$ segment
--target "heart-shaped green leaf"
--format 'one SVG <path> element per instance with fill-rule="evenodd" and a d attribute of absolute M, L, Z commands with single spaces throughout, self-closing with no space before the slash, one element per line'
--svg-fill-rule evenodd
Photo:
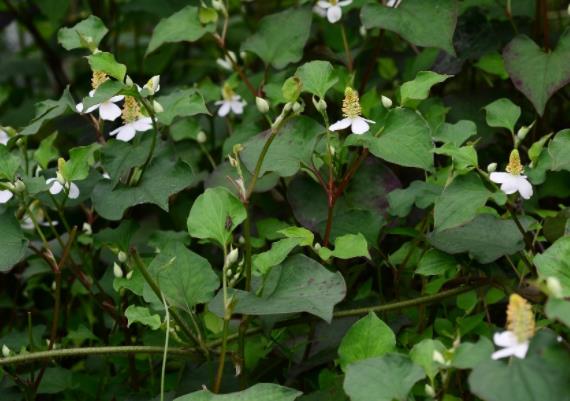
<path fill-rule="evenodd" d="M 516 88 L 522 92 L 532 103 L 539 114 L 543 115 L 547 101 L 557 91 L 570 82 L 570 46 L 570 30 L 567 30 L 560 38 L 556 49 L 550 52 L 545 52 L 531 39 L 524 35 L 517 36 L 506 46 L 503 52 L 506 67 Z"/>

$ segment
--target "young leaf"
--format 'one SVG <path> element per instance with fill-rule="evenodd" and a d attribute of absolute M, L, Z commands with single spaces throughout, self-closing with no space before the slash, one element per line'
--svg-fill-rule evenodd
<path fill-rule="evenodd" d="M 430 71 L 420 71 L 414 80 L 406 82 L 400 87 L 401 104 L 404 106 L 413 106 L 419 101 L 427 98 L 432 87 L 437 84 L 441 83 L 451 77 L 450 75 L 443 75 Z"/>
<path fill-rule="evenodd" d="M 298 68 L 295 75 L 299 77 L 302 83 L 302 90 L 314 94 L 320 98 L 324 98 L 327 91 L 335 85 L 338 80 L 334 75 L 333 65 L 326 61 L 312 61 L 302 65 L 302 66 Z"/>
<path fill-rule="evenodd" d="M 149 308 L 132 305 L 129 305 L 125 311 L 125 315 L 128 320 L 128 326 L 134 323 L 139 323 L 149 327 L 153 330 L 159 329 L 161 325 L 161 320 L 159 315 L 155 314 L 151 314 Z"/>
<path fill-rule="evenodd" d="M 199 18 L 199 8 L 191 6 L 186 7 L 167 18 L 162 19 L 156 27 L 153 32 L 150 42 L 146 51 L 146 55 L 148 55 L 164 44 L 167 43 L 173 43 L 185 41 L 188 42 L 193 42 L 199 39 L 204 35 L 215 30 L 215 24 L 202 25 Z"/>
<path fill-rule="evenodd" d="M 242 203 L 231 193 L 226 189 L 222 187 L 217 187 L 208 189 L 196 199 L 190 211 L 187 221 L 188 231 L 190 235 L 197 238 L 206 239 L 217 242 L 221 247 L 225 247 L 229 242 L 231 238 L 231 234 L 235 228 L 245 220 L 246 216 L 246 210 Z"/>
<path fill-rule="evenodd" d="M 241 47 L 241 51 L 249 51 L 259 56 L 266 64 L 270 64 L 277 69 L 282 69 L 291 63 L 298 62 L 302 57 L 305 44 L 309 37 L 312 18 L 312 11 L 308 8 L 302 8 L 298 9 L 288 9 L 284 11 L 264 17 L 261 21 L 256 33 L 247 39 L 243 43 Z"/>
<path fill-rule="evenodd" d="M 98 52 L 94 54 L 87 57 L 90 66 L 93 71 L 98 71 L 103 72 L 112 77 L 122 82 L 125 77 L 127 69 L 125 65 L 117 62 L 113 54 L 106 52 Z"/>
<path fill-rule="evenodd" d="M 58 32 L 58 42 L 67 50 L 72 50 L 78 48 L 86 48 L 93 51 L 99 44 L 103 37 L 107 34 L 108 30 L 101 19 L 93 15 L 92 15 L 70 28 L 61 28 Z"/>
<path fill-rule="evenodd" d="M 356 322 L 349 330 L 343 338 L 338 349 L 341 368 L 346 371 L 346 368 L 351 364 L 358 361 L 374 357 L 379 357 L 393 351 L 396 345 L 396 339 L 395 335 L 389 326 L 377 317 L 375 313 L 371 312 Z"/>
<path fill-rule="evenodd" d="M 512 101 L 506 98 L 501 98 L 485 106 L 487 124 L 492 127 L 507 128 L 510 132 L 514 132 L 515 126 L 521 115 L 521 108 L 513 103 Z"/>

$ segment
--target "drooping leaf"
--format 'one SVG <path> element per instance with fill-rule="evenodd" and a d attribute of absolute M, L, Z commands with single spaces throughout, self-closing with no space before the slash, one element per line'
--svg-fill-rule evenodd
<path fill-rule="evenodd" d="M 103 72 L 112 77 L 120 81 L 123 81 L 125 77 L 127 69 L 125 65 L 117 62 L 113 54 L 106 52 L 98 52 L 87 57 L 90 66 L 93 71 L 98 71 Z"/>
<path fill-rule="evenodd" d="M 553 51 L 545 52 L 531 39 L 525 35 L 520 35 L 514 38 L 503 50 L 503 56 L 506 68 L 516 88 L 523 93 L 531 102 L 539 114 L 543 115 L 547 102 L 554 93 L 570 82 L 570 66 L 568 62 L 570 55 L 570 29 L 560 36 L 557 46 Z"/>
<path fill-rule="evenodd" d="M 3 235 L 0 235 L 0 272 L 4 272 L 8 271 L 25 256 L 26 251 L 29 242 L 24 235 L 20 227 L 20 224 L 12 214 L 6 212 L 0 216 L 0 231 Z"/>
<path fill-rule="evenodd" d="M 109 220 L 120 220 L 125 210 L 136 205 L 152 203 L 167 211 L 169 207 L 168 203 L 169 197 L 191 186 L 196 185 L 201 177 L 194 174 L 189 166 L 183 162 L 179 161 L 175 163 L 161 156 L 150 164 L 139 183 L 135 186 L 118 185 L 115 189 L 111 180 L 102 180 L 95 186 L 92 196 L 93 205 L 98 214 Z"/>
<path fill-rule="evenodd" d="M 457 227 L 432 233 L 428 236 L 430 243 L 436 248 L 448 253 L 453 254 L 467 252 L 474 258 L 481 263 L 489 263 L 505 255 L 511 255 L 523 249 L 524 243 L 522 236 L 515 223 L 510 220 L 502 220 L 490 214 L 483 214 L 477 216 L 474 220 Z"/>
<path fill-rule="evenodd" d="M 568 157 L 570 150 L 570 129 L 566 129 L 557 133 L 549 144 L 548 149 L 548 153 L 551 158 L 551 170 L 558 171 L 563 170 L 570 171 L 570 157 Z"/>
<path fill-rule="evenodd" d="M 458 268 L 458 264 L 454 257 L 438 250 L 432 249 L 423 254 L 414 273 L 426 276 L 437 276 L 445 274 L 447 272 L 452 271 Z"/>
<path fill-rule="evenodd" d="M 300 78 L 302 85 L 302 90 L 313 94 L 321 98 L 324 98 L 327 91 L 335 85 L 338 80 L 334 75 L 333 65 L 326 61 L 312 61 L 302 65 L 302 66 L 298 68 L 295 75 Z"/>
<path fill-rule="evenodd" d="M 406 82 L 401 86 L 400 90 L 401 104 L 404 106 L 411 106 L 417 103 L 418 101 L 427 99 L 427 98 L 432 87 L 437 84 L 441 83 L 450 78 L 450 75 L 444 75 L 429 71 L 420 71 L 414 80 Z"/>
<path fill-rule="evenodd" d="M 147 56 L 165 43 L 188 42 L 192 42 L 196 41 L 206 34 L 215 30 L 216 25 L 211 23 L 203 26 L 199 18 L 199 8 L 191 6 L 186 7 L 167 18 L 162 19 L 154 30 L 150 42 L 146 51 Z"/>
<path fill-rule="evenodd" d="M 317 123 L 312 119 L 305 117 L 299 117 L 286 124 L 278 134 L 271 144 L 263 161 L 260 172 L 260 176 L 268 172 L 274 172 L 283 177 L 288 177 L 293 175 L 299 171 L 302 162 L 307 164 L 310 162 L 318 135 L 324 132 L 324 127 Z M 240 155 L 242 161 L 250 172 L 254 171 L 260 154 L 270 134 L 270 131 L 265 131 L 248 140 L 244 145 L 244 148 Z"/>
<path fill-rule="evenodd" d="M 506 98 L 501 98 L 485 106 L 487 124 L 492 127 L 505 128 L 514 133 L 515 126 L 521 115 L 521 108 L 513 103 L 512 101 Z"/>
<path fill-rule="evenodd" d="M 380 28 L 395 32 L 400 35 L 406 40 L 418 46 L 441 48 L 450 54 L 454 55 L 453 39 L 458 15 L 458 3 L 454 0 L 404 0 L 397 8 L 387 7 L 377 3 L 368 3 L 362 8 L 361 15 L 362 22 L 367 29 Z"/>
<path fill-rule="evenodd" d="M 58 32 L 58 42 L 67 50 L 72 50 L 78 48 L 86 48 L 92 50 L 96 48 L 108 31 L 101 19 L 91 14 L 89 17 L 70 28 L 61 28 Z"/>
<path fill-rule="evenodd" d="M 174 401 L 293 401 L 303 394 L 296 390 L 274 384 L 264 383 L 259 383 L 241 392 L 226 394 L 215 394 L 207 390 L 203 390 L 182 396 L 175 399 Z"/>
<path fill-rule="evenodd" d="M 555 241 L 544 253 L 538 254 L 534 257 L 534 263 L 537 267 L 539 276 L 544 279 L 551 277 L 558 279 L 562 289 L 561 297 L 570 297 L 570 236 L 564 236 Z"/>
<path fill-rule="evenodd" d="M 375 313 L 370 312 L 367 316 L 363 317 L 354 324 L 345 335 L 342 340 L 338 349 L 338 353 L 340 358 L 340 365 L 344 371 L 352 363 L 370 358 L 382 356 L 394 350 L 396 345 L 396 339 L 395 335 L 389 326 L 377 317 Z"/>
<path fill-rule="evenodd" d="M 36 114 L 32 122 L 21 130 L 18 134 L 25 136 L 33 135 L 39 132 L 45 124 L 71 110 L 75 111 L 75 103 L 69 91 L 69 88 L 66 88 L 59 100 L 48 100 L 38 103 L 36 107 Z"/>
<path fill-rule="evenodd" d="M 435 203 L 434 215 L 435 225 L 435 230 L 440 231 L 458 226 L 472 220 L 477 214 L 478 209 L 482 208 L 493 194 L 487 189 L 478 175 L 474 173 L 458 176 L 445 188 L 440 196 Z"/>
<path fill-rule="evenodd" d="M 226 189 L 222 187 L 217 187 L 213 188 L 209 188 L 195 200 L 188 217 L 187 224 L 190 235 L 197 238 L 206 239 L 217 242 L 220 246 L 225 247 L 229 242 L 231 238 L 231 234 L 235 228 L 245 220 L 246 216 L 246 212 L 245 208 L 238 198 Z"/>
<path fill-rule="evenodd" d="M 215 291 L 219 286 L 219 278 L 213 270 L 208 260 L 186 248 L 182 243 L 177 242 L 169 245 L 156 256 L 148 267 L 149 273 L 153 276 L 161 291 L 164 295 L 168 304 L 183 309 L 191 308 L 198 304 L 205 303 L 212 299 Z M 144 284 L 143 294 L 146 301 L 163 303 L 158 299 L 148 284 Z"/>
<path fill-rule="evenodd" d="M 163 107 L 164 111 L 156 114 L 159 122 L 166 125 L 170 125 L 176 117 L 188 117 L 200 114 L 209 114 L 201 94 L 194 89 L 185 89 L 175 91 L 168 95 L 157 98 L 158 103 Z"/>
<path fill-rule="evenodd" d="M 406 400 L 409 393 L 414 384 L 425 377 L 425 375 L 422 368 L 411 361 L 408 356 L 397 354 L 387 354 L 382 357 L 372 358 L 359 361 L 349 365 L 347 369 L 344 384 L 344 389 L 352 401 L 381 401 Z"/>
<path fill-rule="evenodd" d="M 236 290 L 230 292 L 236 301 L 234 312 L 252 315 L 274 315 L 306 312 L 319 317 L 328 322 L 332 320 L 333 307 L 346 296 L 346 285 L 341 274 L 331 272 L 317 262 L 300 253 L 287 258 L 281 265 L 273 267 L 265 281 L 272 284 L 269 288 L 265 288 L 262 295 L 258 296 L 251 292 Z M 223 316 L 223 295 L 219 293 L 209 305 L 209 309 L 219 316 Z"/>
<path fill-rule="evenodd" d="M 433 145 L 430 126 L 420 115 L 409 109 L 397 108 L 390 111 L 386 117 L 384 128 L 378 138 L 368 134 L 362 135 L 351 135 L 346 142 L 347 145 L 361 144 L 369 148 L 370 152 L 374 155 L 389 162 L 404 166 L 421 168 L 429 171 L 433 169 Z"/>
<path fill-rule="evenodd" d="M 334 249 L 332 250 L 324 247 L 320 248 L 318 252 L 320 257 L 325 261 L 333 257 L 340 259 L 349 259 L 359 257 L 365 257 L 369 259 L 371 258 L 368 250 L 368 245 L 365 237 L 360 233 L 356 234 L 347 234 L 337 237 L 334 242 Z"/>
<path fill-rule="evenodd" d="M 159 315 L 155 314 L 151 314 L 151 311 L 146 307 L 142 307 L 133 305 L 129 305 L 125 311 L 125 315 L 128 320 L 128 326 L 134 323 L 139 323 L 149 327 L 153 330 L 159 329 L 161 325 L 161 320 Z"/>
<path fill-rule="evenodd" d="M 247 39 L 243 43 L 241 47 L 241 51 L 249 51 L 259 56 L 266 64 L 270 64 L 277 69 L 281 69 L 292 63 L 297 62 L 301 59 L 304 47 L 309 37 L 312 18 L 312 11 L 308 8 L 300 8 L 298 9 L 288 9 L 284 11 L 264 17 L 260 22 L 260 24 L 255 34 Z"/>

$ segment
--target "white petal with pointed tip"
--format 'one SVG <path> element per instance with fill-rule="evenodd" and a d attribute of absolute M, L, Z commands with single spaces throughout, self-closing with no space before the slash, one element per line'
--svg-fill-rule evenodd
<path fill-rule="evenodd" d="M 46 183 L 49 187 L 49 191 L 52 195 L 56 195 L 60 193 L 63 189 L 63 185 L 55 178 L 51 178 L 47 180 L 46 179 Z"/>
<path fill-rule="evenodd" d="M 329 22 L 333 24 L 337 22 L 341 19 L 342 15 L 342 10 L 340 6 L 338 5 L 333 5 L 335 6 L 330 6 L 327 10 L 327 18 Z"/>
<path fill-rule="evenodd" d="M 359 135 L 363 134 L 369 131 L 370 127 L 369 124 L 370 120 L 367 120 L 361 117 L 357 117 L 353 119 L 352 120 L 351 128 L 353 133 Z"/>
<path fill-rule="evenodd" d="M 108 101 L 100 104 L 99 109 L 99 115 L 101 119 L 109 121 L 113 121 L 117 119 L 121 114 L 121 109 L 116 105 L 110 101 Z"/>
<path fill-rule="evenodd" d="M 0 190 L 0 204 L 4 204 L 8 202 L 13 196 L 13 194 L 11 191 L 7 190 Z"/>
<path fill-rule="evenodd" d="M 78 187 L 75 183 L 71 182 L 69 188 L 69 193 L 68 195 L 70 199 L 76 199 L 79 197 L 80 193 L 80 191 Z"/>
<path fill-rule="evenodd" d="M 133 122 L 132 124 L 136 131 L 143 132 L 148 130 L 152 128 L 152 119 L 149 117 L 143 117 Z"/>
<path fill-rule="evenodd" d="M 332 131 L 336 131 L 348 128 L 352 124 L 352 120 L 349 118 L 344 118 L 344 119 L 337 121 L 328 128 Z"/>
<path fill-rule="evenodd" d="M 228 115 L 230 111 L 231 107 L 231 102 L 227 101 L 223 101 L 218 111 L 218 116 L 220 117 L 224 117 Z"/>

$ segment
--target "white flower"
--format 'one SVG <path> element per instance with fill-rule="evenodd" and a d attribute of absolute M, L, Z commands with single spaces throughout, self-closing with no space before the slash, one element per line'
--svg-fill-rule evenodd
<path fill-rule="evenodd" d="M 345 91 L 345 96 L 343 103 L 342 111 L 345 118 L 336 122 L 329 127 L 330 131 L 336 131 L 351 127 L 352 133 L 359 135 L 368 132 L 370 128 L 370 124 L 374 124 L 374 121 L 366 119 L 361 116 L 361 108 L 358 95 L 356 91 L 349 87 L 347 87 Z"/>
<path fill-rule="evenodd" d="M 347 117 L 337 122 L 330 126 L 330 130 L 333 131 L 341 130 L 349 127 L 350 126 L 353 133 L 358 135 L 363 134 L 369 131 L 369 123 L 375 123 L 375 122 L 364 118 L 359 116 L 351 118 Z"/>
<path fill-rule="evenodd" d="M 521 359 L 525 358 L 529 347 L 529 341 L 527 340 L 520 343 L 516 335 L 512 332 L 507 330 L 501 333 L 495 333 L 493 339 L 496 345 L 503 348 L 493 353 L 491 357 L 494 360 L 507 357 L 514 356 Z"/>
<path fill-rule="evenodd" d="M 117 119 L 121 114 L 121 108 L 114 103 L 122 101 L 125 97 L 121 95 L 111 97 L 109 100 L 108 100 L 90 107 L 84 111 L 84 106 L 82 102 L 78 103 L 76 106 L 76 110 L 80 113 L 90 113 L 98 109 L 99 111 L 99 116 L 102 120 L 113 121 Z M 93 97 L 95 93 L 95 90 L 91 90 L 89 93 L 89 97 Z"/>
<path fill-rule="evenodd" d="M 126 123 L 122 126 L 110 132 L 111 137 L 117 135 L 117 139 L 124 142 L 128 142 L 134 138 L 137 132 L 144 132 L 152 129 L 152 119 L 149 117 L 142 117 L 130 123 Z"/>
<path fill-rule="evenodd" d="M 126 96 L 122 113 L 124 125 L 110 132 L 110 136 L 116 136 L 119 141 L 128 142 L 134 138 L 137 132 L 145 132 L 153 128 L 152 119 L 141 114 L 140 107 L 134 97 Z"/>
<path fill-rule="evenodd" d="M 516 149 L 511 152 L 508 166 L 506 168 L 506 172 L 493 172 L 489 175 L 490 180 L 501 185 L 501 190 L 508 195 L 518 192 L 525 199 L 530 199 L 533 194 L 533 190 L 532 186 L 525 175 L 521 175 L 524 171 L 522 164 L 520 162 L 520 157 Z"/>
<path fill-rule="evenodd" d="M 223 96 L 223 100 L 217 101 L 214 104 L 220 107 L 217 113 L 219 117 L 224 117 L 229 114 L 230 111 L 237 115 L 243 114 L 244 108 L 247 103 L 246 101 L 242 99 L 240 95 L 236 94 L 228 85 L 224 85 L 222 92 Z"/>
<path fill-rule="evenodd" d="M 3 131 L 5 130 L 0 129 L 0 144 L 5 145 L 7 145 L 8 141 L 9 141 L 10 137 L 7 132 Z"/>
<path fill-rule="evenodd" d="M 334 24 L 340 20 L 342 16 L 342 7 L 350 5 L 352 2 L 352 0 L 320 0 L 317 2 L 317 6 L 315 10 L 320 16 L 326 13 L 326 16 L 329 22 Z M 323 10 L 318 12 L 318 9 Z"/>
<path fill-rule="evenodd" d="M 151 77 L 144 86 L 143 88 L 148 90 L 148 91 L 152 96 L 160 90 L 160 75 L 156 75 L 156 76 Z"/>
<path fill-rule="evenodd" d="M 9 190 L 0 190 L 0 204 L 4 204 L 8 202 L 13 196 L 13 193 Z"/>
<path fill-rule="evenodd" d="M 80 196 L 80 191 L 76 184 L 72 182 L 67 182 L 60 178 L 50 178 L 46 180 L 46 183 L 49 187 L 49 191 L 52 195 L 56 195 L 60 193 L 64 189 L 70 199 L 76 199 Z"/>

